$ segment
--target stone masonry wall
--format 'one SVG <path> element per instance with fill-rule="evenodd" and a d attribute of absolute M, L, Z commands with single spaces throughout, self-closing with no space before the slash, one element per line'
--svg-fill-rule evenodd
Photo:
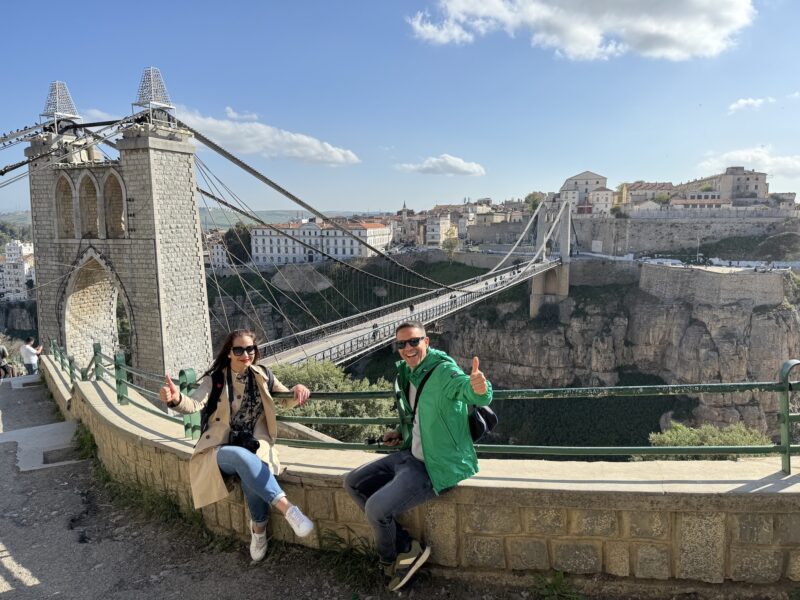
<path fill-rule="evenodd" d="M 597 250 L 603 254 L 624 255 L 630 253 L 652 253 L 662 251 L 673 251 L 697 248 L 698 238 L 701 243 L 715 242 L 728 237 L 774 234 L 784 231 L 798 231 L 799 224 L 798 219 L 791 219 L 771 217 L 729 218 L 639 219 L 599 218 L 593 215 L 585 217 L 578 215 L 572 218 L 580 247 L 585 250 L 591 250 L 593 241 L 602 241 L 602 248 Z"/>
<path fill-rule="evenodd" d="M 730 582 L 748 582 L 749 597 L 777 597 L 778 586 L 800 581 L 800 507 L 796 493 L 786 492 L 794 479 L 784 479 L 772 493 L 770 480 L 755 481 L 762 493 L 705 494 L 701 484 L 687 484 L 682 492 L 665 494 L 661 486 L 648 486 L 643 480 L 635 493 L 612 492 L 584 480 L 580 489 L 569 491 L 540 487 L 535 479 L 510 481 L 493 475 L 490 464 L 488 476 L 493 483 L 477 485 L 469 482 L 402 516 L 401 523 L 432 546 L 431 562 L 449 576 L 477 576 L 519 585 L 531 581 L 534 574 L 554 570 L 588 578 L 580 581 L 602 592 L 611 589 L 648 594 L 635 597 L 668 598 L 679 592 L 707 591 L 697 598 L 730 598 Z M 61 371 L 46 356 L 42 365 L 48 385 L 67 417 L 79 419 L 93 432 L 101 461 L 114 476 L 174 495 L 186 510 L 190 510 L 188 467 L 191 443 L 180 439 L 180 428 L 128 407 L 113 406 L 113 390 L 80 381 L 70 390 Z M 326 451 L 325 468 L 292 468 L 291 449 L 283 448 L 282 455 L 290 467 L 280 481 L 292 502 L 300 506 L 316 524 L 315 534 L 299 540 L 280 516 L 270 519 L 271 534 L 278 539 L 318 547 L 320 531 L 332 530 L 352 543 L 356 537 L 372 538 L 363 515 L 342 488 L 341 473 L 373 458 L 365 453 Z M 226 500 L 201 510 L 207 525 L 218 531 L 248 537 L 248 514 L 238 487 Z M 536 472 L 537 461 L 515 461 L 515 472 Z M 698 479 L 705 463 L 680 463 L 683 469 L 698 468 Z M 296 463 L 315 462 L 296 456 Z M 704 582 L 729 586 L 702 586 Z M 615 464 L 614 469 L 626 469 L 626 465 Z M 138 428 L 130 424 L 147 421 Z"/>
<path fill-rule="evenodd" d="M 639 284 L 640 289 L 664 301 L 681 300 L 694 304 L 707 304 L 719 306 L 741 302 L 743 298 L 743 290 L 746 290 L 746 298 L 756 306 L 778 306 L 784 301 L 784 290 L 783 275 L 780 271 L 766 272 L 757 272 L 750 270 L 740 270 L 722 273 L 696 268 L 688 268 L 648 264 L 643 264 Z"/>

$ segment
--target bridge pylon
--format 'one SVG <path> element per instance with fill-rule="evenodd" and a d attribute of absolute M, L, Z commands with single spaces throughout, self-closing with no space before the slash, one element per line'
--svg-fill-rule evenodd
<path fill-rule="evenodd" d="M 571 243 L 571 217 L 570 206 L 564 206 L 562 211 L 562 204 L 558 202 L 548 202 L 542 207 L 537 223 L 536 250 L 541 252 L 541 259 L 545 258 L 552 253 L 560 255 L 561 264 L 556 268 L 548 271 L 532 279 L 529 309 L 529 315 L 531 319 L 536 318 L 544 304 L 559 302 L 569 296 L 569 278 Z M 555 223 L 555 229 L 548 235 Z"/>
<path fill-rule="evenodd" d="M 55 154 L 30 162 L 29 180 L 35 252 L 39 338 L 44 345 L 56 339 L 81 366 L 90 362 L 93 342 L 100 342 L 105 355 L 126 350 L 133 366 L 148 372 L 176 374 L 183 367 L 205 368 L 211 361 L 210 327 L 196 189 L 194 151 L 190 133 L 173 127 L 142 123 L 126 127 L 117 145 L 119 159 L 106 159 L 92 148 L 81 150 L 85 138 L 48 132 L 33 138 L 25 155 L 32 158 L 54 150 Z"/>

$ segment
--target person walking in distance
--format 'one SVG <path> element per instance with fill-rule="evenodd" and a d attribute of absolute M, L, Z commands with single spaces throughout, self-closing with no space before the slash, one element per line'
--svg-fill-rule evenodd
<path fill-rule="evenodd" d="M 238 476 L 251 517 L 251 558 L 255 561 L 263 560 L 267 550 L 266 528 L 270 505 L 282 513 L 297 537 L 306 537 L 313 529 L 313 523 L 295 506 L 291 504 L 275 478 L 282 472 L 275 445 L 277 434 L 276 408 L 271 393 L 292 391 L 294 397 L 281 403 L 288 408 L 303 404 L 310 395 L 309 389 L 299 383 L 289 390 L 266 368 L 256 364 L 259 354 L 254 334 L 247 330 L 235 330 L 229 334 L 212 364 L 200 379 L 201 384 L 190 397 L 183 395 L 168 376 L 159 397 L 169 407 L 183 414 L 201 411 L 201 434 L 189 463 L 189 471 L 194 505 L 197 509 L 226 498 L 230 490 L 226 476 Z"/>
<path fill-rule="evenodd" d="M 25 341 L 24 345 L 20 347 L 20 351 L 26 371 L 26 374 L 31 375 L 36 373 L 38 369 L 39 356 L 42 350 L 42 346 L 34 347 L 34 337 L 28 337 Z"/>
<path fill-rule="evenodd" d="M 383 445 L 402 449 L 351 471 L 344 479 L 344 488 L 363 511 L 373 531 L 377 550 L 389 590 L 396 591 L 402 588 L 429 557 L 430 549 L 410 536 L 396 521 L 397 516 L 454 487 L 457 483 L 474 475 L 478 470 L 478 463 L 468 424 L 468 405 L 489 405 L 492 399 L 492 386 L 481 371 L 478 357 L 474 357 L 471 374 L 467 376 L 447 354 L 429 347 L 429 340 L 421 321 L 408 321 L 397 326 L 394 345 L 402 360 L 396 363 L 398 372 L 395 384 L 400 403 L 407 412 L 414 415 L 413 422 L 383 435 Z"/>

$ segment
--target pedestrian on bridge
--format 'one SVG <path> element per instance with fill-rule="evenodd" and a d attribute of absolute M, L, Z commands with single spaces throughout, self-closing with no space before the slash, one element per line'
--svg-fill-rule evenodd
<path fill-rule="evenodd" d="M 400 590 L 429 557 L 431 549 L 413 538 L 396 521 L 397 516 L 452 488 L 478 471 L 477 457 L 468 425 L 468 406 L 473 405 L 487 406 L 492 401 L 492 386 L 480 370 L 478 357 L 473 357 L 472 374 L 466 375 L 446 353 L 431 348 L 423 324 L 417 320 L 400 324 L 396 329 L 394 346 L 402 360 L 397 362 L 398 375 L 395 384 L 400 403 L 407 414 L 413 414 L 413 423 L 402 424 L 399 431 L 389 431 L 382 436 L 383 445 L 402 449 L 351 471 L 344 479 L 345 489 L 364 512 L 373 531 L 378 554 L 390 591 Z"/>
<path fill-rule="evenodd" d="M 303 404 L 310 395 L 309 389 L 299 383 L 290 390 L 277 379 L 269 369 L 257 364 L 260 356 L 253 332 L 246 330 L 235 330 L 229 334 L 211 366 L 200 379 L 201 384 L 190 396 L 182 395 L 169 376 L 160 391 L 161 400 L 178 412 L 185 414 L 201 411 L 201 435 L 189 464 L 190 479 L 195 509 L 200 508 L 228 497 L 232 476 L 239 478 L 251 518 L 251 535 L 250 554 L 254 561 L 263 560 L 267 550 L 266 528 L 270 505 L 282 513 L 297 536 L 306 537 L 313 529 L 313 524 L 298 507 L 291 504 L 275 477 L 282 472 L 275 445 L 277 434 L 276 406 L 271 395 L 276 392 L 292 392 L 294 398 L 281 401 L 283 406 L 289 408 Z"/>

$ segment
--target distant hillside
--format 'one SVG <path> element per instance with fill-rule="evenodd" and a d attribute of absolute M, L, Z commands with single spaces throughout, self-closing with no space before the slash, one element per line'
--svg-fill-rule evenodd
<path fill-rule="evenodd" d="M 205 229 L 219 228 L 226 229 L 239 221 L 249 224 L 255 224 L 255 222 L 229 210 L 217 208 L 207 209 L 201 206 L 200 211 L 201 226 Z M 314 216 L 303 210 L 261 210 L 254 213 L 265 222 L 270 224 L 285 223 L 291 220 L 301 218 L 308 218 Z M 351 211 L 326 211 L 325 215 L 331 217 L 341 216 L 348 217 L 358 213 Z"/>
<path fill-rule="evenodd" d="M 226 229 L 239 221 L 249 222 L 251 225 L 256 223 L 232 211 L 217 208 L 207 209 L 201 206 L 200 211 L 201 226 L 205 229 L 217 227 Z M 291 210 L 264 210 L 255 212 L 257 216 L 266 222 L 271 224 L 287 222 L 292 219 L 312 217 L 311 213 L 301 210 L 297 211 Z M 31 225 L 31 211 L 17 211 L 6 213 L 0 213 L 0 221 L 16 226 Z M 351 216 L 355 213 L 351 211 L 330 211 L 325 213 L 328 216 Z"/>
<path fill-rule="evenodd" d="M 4 213 L 0 213 L 0 222 L 8 223 L 16 226 L 25 225 L 31 226 L 31 212 L 29 211 L 19 211 Z"/>

